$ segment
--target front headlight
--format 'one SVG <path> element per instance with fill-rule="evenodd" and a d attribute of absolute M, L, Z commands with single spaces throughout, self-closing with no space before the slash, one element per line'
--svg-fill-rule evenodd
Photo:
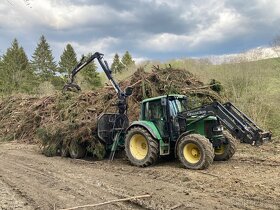
<path fill-rule="evenodd" d="M 215 132 L 218 132 L 223 131 L 223 126 L 221 125 L 219 125 L 213 128 L 214 133 Z"/>

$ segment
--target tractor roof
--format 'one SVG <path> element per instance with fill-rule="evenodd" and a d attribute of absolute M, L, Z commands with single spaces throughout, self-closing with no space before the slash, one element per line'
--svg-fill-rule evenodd
<path fill-rule="evenodd" d="M 144 99 L 142 102 L 143 103 L 150 101 L 153 101 L 158 100 L 162 98 L 166 98 L 167 96 L 167 95 L 161 95 L 163 96 L 159 96 L 151 98 Z M 173 97 L 180 98 L 181 99 L 187 97 L 185 95 L 175 94 L 170 94 L 169 96 L 168 94 L 169 97 Z"/>

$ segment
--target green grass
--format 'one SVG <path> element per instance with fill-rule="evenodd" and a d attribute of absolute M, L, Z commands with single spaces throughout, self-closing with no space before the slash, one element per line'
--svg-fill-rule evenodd
<path fill-rule="evenodd" d="M 214 65 L 206 61 L 184 60 L 177 60 L 168 62 L 174 67 L 187 69 L 194 74 L 204 82 L 209 83 L 211 79 L 215 79 L 221 82 L 224 88 L 223 94 L 228 100 L 232 102 L 246 114 L 254 120 L 261 128 L 270 130 L 273 132 L 273 136 L 276 137 L 280 135 L 279 123 L 280 119 L 280 110 L 279 106 L 280 98 L 280 62 L 276 59 L 267 59 L 258 61 L 237 63 Z"/>
<path fill-rule="evenodd" d="M 246 62 L 225 64 L 215 65 L 204 59 L 200 60 L 188 59 L 176 60 L 172 60 L 165 63 L 155 62 L 150 62 L 148 61 L 139 65 L 149 72 L 153 65 L 159 65 L 163 67 L 170 64 L 174 68 L 186 69 L 194 74 L 202 81 L 207 84 L 213 79 L 214 79 L 222 83 L 224 90 L 222 94 L 230 101 L 251 118 L 263 129 L 272 131 L 274 137 L 278 137 L 280 134 L 279 122 L 280 122 L 280 59 L 279 60 L 275 59 L 268 59 L 257 61 Z M 118 81 L 126 79 L 136 71 L 132 69 L 127 72 L 115 75 Z M 104 74 L 103 81 L 106 81 Z"/>

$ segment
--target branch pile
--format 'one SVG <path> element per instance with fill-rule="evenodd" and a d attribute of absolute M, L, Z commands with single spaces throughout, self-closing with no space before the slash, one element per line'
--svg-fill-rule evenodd
<path fill-rule="evenodd" d="M 87 146 L 87 150 L 102 159 L 104 147 L 98 139 L 96 135 L 97 123 L 98 116 L 104 112 L 117 112 L 116 106 L 111 106 L 117 102 L 116 94 L 112 88 L 104 87 L 95 91 L 78 93 L 71 92 L 61 93 L 40 98 L 34 97 L 13 96 L 5 99 L 0 102 L 0 136 L 1 140 L 14 140 L 32 143 L 40 143 L 43 149 L 43 153 L 49 156 L 55 155 L 58 149 L 63 144 L 67 146 L 72 140 L 81 143 L 85 142 Z M 167 94 L 183 94 L 189 96 L 189 100 L 195 106 L 208 103 L 214 100 L 221 100 L 220 95 L 211 89 L 211 86 L 206 86 L 192 74 L 186 70 L 174 69 L 168 67 L 161 69 L 158 67 L 153 67 L 152 72 L 148 73 L 143 71 L 143 69 L 139 69 L 129 78 L 119 83 L 122 89 L 128 86 L 133 86 L 133 93 L 129 98 L 129 103 L 128 116 L 131 121 L 138 118 L 141 101 L 146 98 Z"/>

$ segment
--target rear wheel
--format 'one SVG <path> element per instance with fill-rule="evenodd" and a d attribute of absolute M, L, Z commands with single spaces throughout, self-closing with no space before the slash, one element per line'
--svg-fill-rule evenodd
<path fill-rule="evenodd" d="M 72 141 L 70 144 L 69 149 L 69 153 L 71 158 L 75 159 L 79 159 L 84 157 L 86 153 L 86 148 L 84 147 L 80 144 L 75 141 Z"/>
<path fill-rule="evenodd" d="M 69 157 L 69 150 L 66 146 L 62 145 L 61 150 L 61 157 Z"/>
<path fill-rule="evenodd" d="M 149 132 L 144 129 L 140 127 L 134 127 L 128 131 L 127 136 L 126 134 L 125 147 L 126 155 L 131 163 L 136 166 L 145 167 L 153 164 L 158 160 L 159 152 L 159 146 L 158 141 L 157 141 L 151 136 Z"/>
<path fill-rule="evenodd" d="M 220 147 L 216 148 L 215 149 L 215 155 L 214 160 L 217 161 L 224 161 L 228 160 L 235 154 L 237 141 L 228 131 L 224 131 L 223 134 L 226 139 L 228 143 L 226 144 L 222 144 Z"/>
<path fill-rule="evenodd" d="M 214 150 L 212 145 L 210 141 L 205 137 L 201 135 L 197 134 L 191 134 L 181 138 L 179 141 L 177 151 L 177 155 L 179 159 L 184 166 L 185 168 L 192 169 L 203 169 L 207 168 L 212 164 L 214 156 Z"/>

